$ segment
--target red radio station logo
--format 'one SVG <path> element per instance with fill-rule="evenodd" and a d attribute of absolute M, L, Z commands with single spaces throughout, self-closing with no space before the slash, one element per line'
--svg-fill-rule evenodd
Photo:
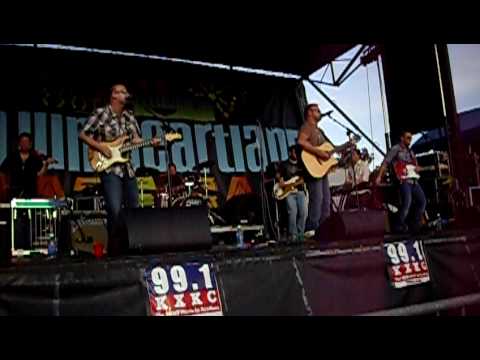
<path fill-rule="evenodd" d="M 150 309 L 151 315 L 158 316 L 213 315 L 223 315 L 220 295 L 214 274 L 208 264 L 197 264 L 193 264 L 166 266 L 155 266 L 147 269 L 145 276 L 147 281 Z"/>
<path fill-rule="evenodd" d="M 385 250 L 388 266 L 388 271 L 391 283 L 395 288 L 399 288 L 424 283 L 430 281 L 429 270 L 421 241 L 406 241 L 395 243 L 385 244 Z"/>

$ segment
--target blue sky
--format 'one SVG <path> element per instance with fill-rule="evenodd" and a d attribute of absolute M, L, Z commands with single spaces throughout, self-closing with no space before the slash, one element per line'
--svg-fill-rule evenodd
<path fill-rule="evenodd" d="M 322 90 L 343 109 L 345 113 L 356 122 L 358 126 L 378 144 L 380 148 L 385 149 L 385 130 L 378 71 L 376 63 L 372 63 L 366 67 L 361 67 L 345 82 L 339 87 L 321 86 Z M 459 112 L 471 109 L 480 106 L 480 44 L 456 45 L 448 45 L 457 106 Z M 344 130 L 328 118 L 323 118 L 321 126 L 332 141 L 338 144 L 348 141 Z M 323 112 L 334 109 L 316 91 L 309 83 L 305 82 L 306 93 L 308 101 L 318 103 Z M 370 144 L 363 140 L 357 145 L 361 148 L 366 147 L 374 156 L 373 166 L 378 165 L 383 159 L 380 153 L 374 150 Z M 350 127 L 346 120 L 336 111 L 331 115 L 344 124 Z M 342 59 L 352 58 L 358 48 L 354 48 L 340 57 Z M 336 66 L 335 74 L 340 74 L 346 63 L 338 62 Z M 323 68 L 311 75 L 312 79 L 320 79 L 324 72 Z M 370 96 L 367 94 L 370 88 Z M 330 80 L 328 77 L 323 80 Z"/>
<path fill-rule="evenodd" d="M 457 108 L 458 112 L 469 110 L 480 106 L 480 44 L 452 44 L 448 46 L 451 65 L 452 76 L 454 85 Z"/>

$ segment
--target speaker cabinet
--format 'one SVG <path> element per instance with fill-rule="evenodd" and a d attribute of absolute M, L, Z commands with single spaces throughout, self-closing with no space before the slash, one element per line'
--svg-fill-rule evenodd
<path fill-rule="evenodd" d="M 130 252 L 157 252 L 180 251 L 191 251 L 211 248 L 212 244 L 208 218 L 208 211 L 206 206 L 198 206 L 200 207 L 160 209 L 162 208 L 148 208 L 130 209 L 126 211 L 125 217 L 128 234 L 128 243 Z"/>

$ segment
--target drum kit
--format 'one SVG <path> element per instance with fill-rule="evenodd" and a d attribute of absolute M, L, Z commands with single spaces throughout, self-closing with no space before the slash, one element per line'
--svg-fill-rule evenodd
<path fill-rule="evenodd" d="M 211 195 L 218 195 L 218 191 L 209 189 L 207 175 L 213 163 L 208 160 L 195 167 L 193 173 L 185 176 L 183 184 L 179 186 L 172 186 L 172 191 L 168 192 L 168 186 L 163 186 L 152 188 L 150 185 L 154 178 L 162 179 L 159 172 L 155 169 L 143 168 L 139 168 L 136 173 L 138 177 L 137 178 L 139 189 L 139 202 L 141 207 L 173 208 L 192 207 L 206 205 L 208 208 L 208 215 L 211 224 L 218 223 L 223 223 L 224 221 L 213 209 L 211 201 Z M 149 199 L 153 196 L 155 199 L 152 204 Z M 165 183 L 165 181 L 160 180 L 160 182 Z"/>

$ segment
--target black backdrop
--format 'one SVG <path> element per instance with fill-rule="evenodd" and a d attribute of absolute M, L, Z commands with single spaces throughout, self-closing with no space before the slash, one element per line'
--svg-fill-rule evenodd
<path fill-rule="evenodd" d="M 480 288 L 478 277 L 480 266 L 480 238 L 476 237 L 465 242 L 425 245 L 425 251 L 430 271 L 431 282 L 402 289 L 394 289 L 388 282 L 383 252 L 377 251 L 334 256 L 307 258 L 301 249 L 289 249 L 237 254 L 233 253 L 225 257 L 221 254 L 197 254 L 193 253 L 122 259 L 106 261 L 86 261 L 31 264 L 0 270 L 0 315 L 38 314 L 43 315 L 146 315 L 148 300 L 147 291 L 142 277 L 146 267 L 153 261 L 165 264 L 182 263 L 190 261 L 211 262 L 216 274 L 225 315 L 350 315 L 420 303 L 478 292 Z M 467 306 L 466 314 L 480 314 L 480 306 Z M 450 314 L 459 314 L 459 310 L 444 312 Z"/>

